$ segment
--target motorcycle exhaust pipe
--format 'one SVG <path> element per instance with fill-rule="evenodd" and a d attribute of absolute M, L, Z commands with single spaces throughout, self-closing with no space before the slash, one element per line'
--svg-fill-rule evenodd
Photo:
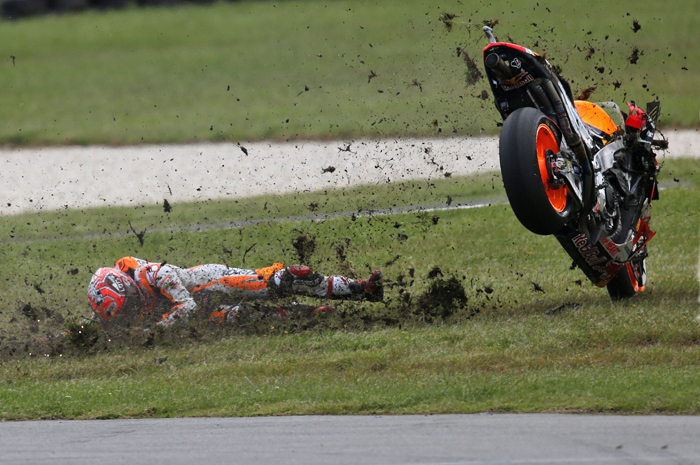
<path fill-rule="evenodd" d="M 556 91 L 551 80 L 547 80 L 543 83 L 544 91 L 549 98 L 556 114 L 557 120 L 564 136 L 569 146 L 575 154 L 580 164 L 587 165 L 589 160 L 582 141 L 579 135 L 571 129 L 569 119 L 560 96 Z"/>
<path fill-rule="evenodd" d="M 500 81 L 504 81 L 512 78 L 513 76 L 509 66 L 504 62 L 502 58 L 495 53 L 491 53 L 485 58 L 484 63 L 497 77 Z"/>
<path fill-rule="evenodd" d="M 549 99 L 540 85 L 544 79 L 539 78 L 530 85 L 527 89 L 528 94 L 540 111 L 541 111 L 551 118 L 556 118 L 555 112 Z"/>
<path fill-rule="evenodd" d="M 567 143 L 575 154 L 578 161 L 584 165 L 588 158 L 580 136 L 571 129 L 570 123 L 562 102 L 551 81 L 547 80 L 540 85 L 539 83 L 529 86 L 528 91 L 532 92 L 531 96 L 541 108 L 545 114 L 556 119 Z"/>
<path fill-rule="evenodd" d="M 561 130 L 569 147 L 574 153 L 583 171 L 584 212 L 589 212 L 593 207 L 595 200 L 595 193 L 593 177 L 593 170 L 584 145 L 579 135 L 571 129 L 570 122 L 559 93 L 557 93 L 551 80 L 546 80 L 543 84 L 543 89 L 548 99 L 552 104 Z M 581 218 L 582 222 L 586 217 L 585 215 Z"/>

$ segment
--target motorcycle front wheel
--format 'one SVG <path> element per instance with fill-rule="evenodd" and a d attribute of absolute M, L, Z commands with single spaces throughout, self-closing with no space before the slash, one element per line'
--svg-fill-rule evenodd
<path fill-rule="evenodd" d="M 552 158 L 560 151 L 561 136 L 558 129 L 551 120 L 535 108 L 525 107 L 516 110 L 506 118 L 500 137 L 499 148 L 500 165 L 504 186 L 511 206 L 518 220 L 531 232 L 541 235 L 549 235 L 560 231 L 572 215 L 572 205 L 568 188 L 561 182 L 553 177 L 551 171 Z"/>
<path fill-rule="evenodd" d="M 607 285 L 608 292 L 612 300 L 623 300 L 634 296 L 639 293 L 644 292 L 647 280 L 646 267 L 646 259 L 642 259 L 634 262 L 628 262 L 615 276 Z"/>

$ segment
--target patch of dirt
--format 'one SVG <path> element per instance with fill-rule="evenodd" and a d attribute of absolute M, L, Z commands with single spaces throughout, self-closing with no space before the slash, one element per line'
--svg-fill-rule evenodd
<path fill-rule="evenodd" d="M 459 311 L 463 311 L 467 308 L 468 300 L 465 290 L 461 282 L 456 277 L 452 276 L 446 279 L 439 277 L 434 278 L 430 284 L 428 290 L 415 299 L 415 306 L 412 310 L 413 313 L 428 322 L 432 322 L 438 319 L 444 320 L 450 317 Z M 476 313 L 469 312 L 471 316 Z"/>
<path fill-rule="evenodd" d="M 299 235 L 292 243 L 298 257 L 298 263 L 302 265 L 309 265 L 312 256 L 316 249 L 315 237 L 305 233 L 306 234 Z"/>

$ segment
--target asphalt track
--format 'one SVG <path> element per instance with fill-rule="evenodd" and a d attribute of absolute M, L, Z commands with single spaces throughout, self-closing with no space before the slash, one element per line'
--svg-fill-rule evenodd
<path fill-rule="evenodd" d="M 249 464 L 262 465 L 297 464 L 412 465 L 573 464 L 700 464 L 700 417 L 678 416 L 602 416 L 547 414 L 477 414 L 472 415 L 400 416 L 311 416 L 240 418 L 210 418 L 9 422 L 0 423 L 0 464 L 184 464 Z"/>

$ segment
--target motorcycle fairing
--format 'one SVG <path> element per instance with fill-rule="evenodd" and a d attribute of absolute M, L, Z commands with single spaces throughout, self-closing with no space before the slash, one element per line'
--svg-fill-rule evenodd
<path fill-rule="evenodd" d="M 598 104 L 586 101 L 576 100 L 574 102 L 576 110 L 582 120 L 587 126 L 587 128 L 592 135 L 600 140 L 603 144 L 607 144 L 611 140 L 613 136 L 619 129 L 612 119 Z"/>
<path fill-rule="evenodd" d="M 640 131 L 647 120 L 647 114 L 633 102 L 627 102 L 629 110 L 629 116 L 626 118 L 625 123 L 626 126 Z"/>
<path fill-rule="evenodd" d="M 529 49 L 515 44 L 500 42 L 496 42 L 485 47 L 483 51 L 484 60 L 488 54 L 495 53 L 506 63 L 513 75 L 510 79 L 500 79 L 491 69 L 486 68 L 487 75 L 495 101 L 496 107 L 504 121 L 509 114 L 521 107 L 532 107 L 533 103 L 527 91 L 527 85 L 537 79 L 549 79 L 551 74 L 547 67 L 546 60 Z"/>
<path fill-rule="evenodd" d="M 599 287 L 605 287 L 610 280 L 615 276 L 624 265 L 616 261 L 613 256 L 617 248 L 615 243 L 605 238 L 592 245 L 585 233 L 570 229 L 566 233 L 556 234 L 555 236 L 562 246 L 572 258 L 574 262 L 584 273 L 590 281 Z"/>
<path fill-rule="evenodd" d="M 650 216 L 645 216 L 638 221 L 637 230 L 631 238 L 624 244 L 617 244 L 608 237 L 603 237 L 593 245 L 585 232 L 581 232 L 571 229 L 555 234 L 556 238 L 574 261 L 592 283 L 599 287 L 605 287 L 608 283 L 627 262 L 636 258 L 656 233 L 649 228 Z"/>

